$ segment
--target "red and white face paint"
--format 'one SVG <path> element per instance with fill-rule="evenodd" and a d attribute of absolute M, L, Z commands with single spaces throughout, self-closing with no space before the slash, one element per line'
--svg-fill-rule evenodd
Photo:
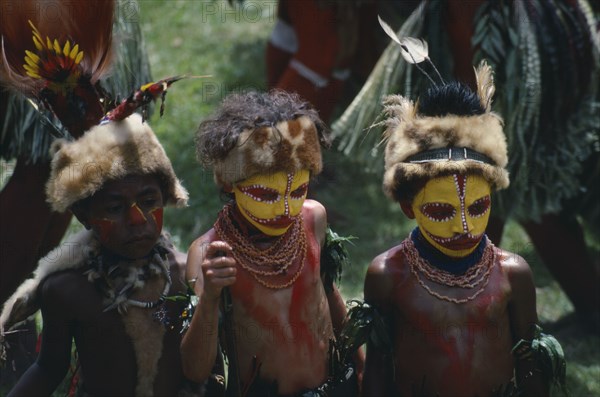
<path fill-rule="evenodd" d="M 105 186 L 90 199 L 88 222 L 104 248 L 118 255 L 131 259 L 135 259 L 143 257 L 150 253 L 160 235 L 163 224 L 163 201 L 161 189 L 156 177 L 150 175 L 136 176 L 127 177 L 121 180 L 108 182 Z"/>
<path fill-rule="evenodd" d="M 488 222 L 491 205 L 490 195 L 491 191 L 490 185 L 483 177 L 474 174 L 468 175 L 454 174 L 429 180 L 414 198 L 412 205 L 416 220 L 423 235 L 431 245 L 446 255 L 454 257 L 463 257 L 473 252 L 483 237 Z"/>
<path fill-rule="evenodd" d="M 243 216 L 254 226 L 266 235 L 276 236 L 284 234 L 289 228 L 300 213 L 307 194 L 310 173 L 307 169 L 293 173 L 279 172 L 272 174 L 258 174 L 234 185 L 233 191 L 238 208 Z"/>

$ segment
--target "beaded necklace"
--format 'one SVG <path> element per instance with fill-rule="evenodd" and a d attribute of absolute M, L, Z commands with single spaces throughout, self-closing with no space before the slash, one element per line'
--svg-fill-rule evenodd
<path fill-rule="evenodd" d="M 458 304 L 466 303 L 474 299 L 482 293 L 489 281 L 491 271 L 494 265 L 495 256 L 493 243 L 487 241 L 480 260 L 472 266 L 462 275 L 456 275 L 433 266 L 425 259 L 420 255 L 412 239 L 408 237 L 403 243 L 403 252 L 409 264 L 411 272 L 415 277 L 418 283 L 431 295 L 439 299 Z M 476 291 L 466 298 L 460 299 L 453 298 L 436 292 L 423 281 L 421 274 L 430 281 L 440 285 L 468 290 L 476 289 Z"/>
<path fill-rule="evenodd" d="M 474 251 L 470 254 L 461 258 L 450 258 L 439 251 L 429 244 L 418 227 L 417 227 L 410 233 L 410 238 L 413 242 L 420 256 L 433 266 L 441 270 L 457 275 L 463 274 L 470 268 L 476 264 L 481 260 L 484 250 L 487 245 L 488 239 L 483 237 Z"/>
<path fill-rule="evenodd" d="M 155 309 L 164 303 L 172 283 L 168 263 L 166 256 L 169 251 L 161 243 L 162 237 L 149 254 L 150 260 L 142 266 L 134 266 L 129 262 L 109 260 L 102 254 L 91 252 L 88 261 L 88 270 L 84 272 L 89 281 L 97 285 L 103 294 L 105 307 L 103 311 L 106 312 L 116 308 L 120 314 L 126 313 L 129 306 L 133 306 L 146 309 Z M 147 280 L 161 275 L 165 280 L 165 285 L 159 298 L 154 301 L 142 301 L 131 298 L 134 292 L 143 289 Z"/>
<path fill-rule="evenodd" d="M 229 243 L 232 247 L 232 254 L 237 263 L 245 270 L 258 282 L 265 287 L 273 289 L 283 289 L 292 285 L 300 275 L 304 266 L 307 248 L 306 236 L 302 216 L 297 216 L 288 230 L 282 236 L 274 238 L 275 242 L 265 249 L 259 249 L 241 229 L 244 221 L 238 217 L 233 204 L 226 204 L 220 213 L 214 227 L 215 231 L 220 239 Z"/>

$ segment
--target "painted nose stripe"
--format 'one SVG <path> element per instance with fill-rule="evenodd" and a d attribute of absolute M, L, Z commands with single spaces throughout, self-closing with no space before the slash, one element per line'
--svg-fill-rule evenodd
<path fill-rule="evenodd" d="M 134 224 L 141 224 L 147 222 L 147 220 L 143 212 L 136 203 L 133 203 L 129 210 L 129 217 L 133 225 Z"/>

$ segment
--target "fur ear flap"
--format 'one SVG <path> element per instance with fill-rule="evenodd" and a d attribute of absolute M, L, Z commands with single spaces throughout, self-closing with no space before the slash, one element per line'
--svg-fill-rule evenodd
<path fill-rule="evenodd" d="M 495 87 L 493 77 L 493 73 L 492 69 L 485 60 L 482 60 L 479 65 L 475 70 L 476 79 L 477 85 L 477 93 L 480 99 L 481 104 L 487 113 L 491 111 L 491 106 L 492 98 L 495 92 Z"/>

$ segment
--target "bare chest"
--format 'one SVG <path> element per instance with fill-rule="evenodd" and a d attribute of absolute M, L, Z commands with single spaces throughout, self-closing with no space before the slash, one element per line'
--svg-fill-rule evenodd
<path fill-rule="evenodd" d="M 300 275 L 290 287 L 278 289 L 268 288 L 254 280 L 249 274 L 243 271 L 239 272 L 236 283 L 232 288 L 234 307 L 233 314 L 239 363 L 241 368 L 241 374 L 251 374 L 255 364 L 260 365 L 260 372 L 255 375 L 259 378 L 278 382 L 280 392 L 287 390 L 292 391 L 319 385 L 326 376 L 329 342 L 333 335 L 331 320 L 327 299 L 319 276 L 318 267 L 306 266 Z"/>
<path fill-rule="evenodd" d="M 512 374 L 511 339 L 508 306 L 511 291 L 506 275 L 496 263 L 490 271 L 489 278 L 479 285 L 471 288 L 458 288 L 436 283 L 425 278 L 409 277 L 402 286 L 394 291 L 394 338 L 396 365 L 405 378 L 399 380 L 400 386 L 407 388 L 425 378 L 429 380 L 422 385 L 430 392 L 437 393 L 443 390 L 465 395 L 488 394 L 492 389 L 509 380 Z"/>
<path fill-rule="evenodd" d="M 94 394 L 151 394 L 157 390 L 175 392 L 182 379 L 179 354 L 179 331 L 168 329 L 161 321 L 160 313 L 165 309 L 165 305 L 153 308 L 128 307 L 127 312 L 119 313 L 116 309 L 104 311 L 105 301 L 101 294 L 94 294 L 86 310 L 80 311 L 76 326 L 75 339 L 81 365 L 85 389 Z M 148 286 L 133 294 L 132 298 L 142 301 L 153 301 L 159 297 L 165 283 L 161 278 L 149 281 Z M 105 379 L 113 379 L 108 384 Z"/>

